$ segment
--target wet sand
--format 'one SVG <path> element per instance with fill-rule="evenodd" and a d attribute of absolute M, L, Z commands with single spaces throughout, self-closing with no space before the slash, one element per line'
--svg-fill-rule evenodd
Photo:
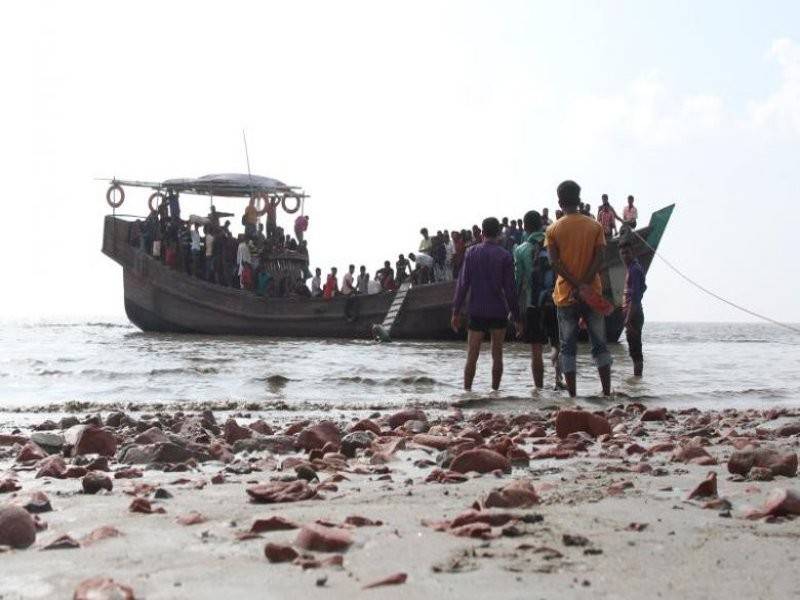
<path fill-rule="evenodd" d="M 39 458 L 41 448 L 21 446 L 46 416 L 32 415 L 13 439 L 10 427 L 0 428 L 0 481 L 16 480 L 19 490 L 0 493 L 0 504 L 26 504 L 32 492 L 44 491 L 53 510 L 36 514 L 43 524 L 32 547 L 2 551 L 1 598 L 69 598 L 84 579 L 101 576 L 131 587 L 137 598 L 344 597 L 361 593 L 384 597 L 637 598 L 787 597 L 796 592 L 796 552 L 800 524 L 789 501 L 757 519 L 750 509 L 762 506 L 774 490 L 800 489 L 796 476 L 800 412 L 790 410 L 706 412 L 645 410 L 641 405 L 617 405 L 591 417 L 555 409 L 503 414 L 464 410 L 334 414 L 332 425 L 296 424 L 302 416 L 277 412 L 234 416 L 238 426 L 224 424 L 230 415 L 200 416 L 139 413 L 100 415 L 105 425 L 81 434 L 81 426 L 47 431 L 76 443 L 59 451 L 71 456 L 49 476 L 35 477 L 49 458 Z M 341 552 L 322 552 L 296 529 L 249 534 L 254 521 L 276 516 L 325 534 L 353 543 Z M 112 491 L 84 494 L 81 477 L 98 450 L 107 454 Z M 257 504 L 259 484 L 280 481 L 314 497 L 296 501 Z M 301 557 L 285 563 L 269 563 L 264 552 L 267 543 L 288 546 Z M 755 446 L 777 450 L 751 470 L 746 448 Z M 708 495 L 686 499 L 711 471 L 717 475 L 717 490 L 699 489 Z M 77 548 L 45 550 L 46 545 L 65 533 L 80 544 Z M 88 543 L 86 536 L 104 525 L 114 527 L 120 535 Z M 406 582 L 363 591 L 365 585 L 402 572 Z M 152 515 L 129 510 L 135 498 L 149 499 Z M 379 433 L 344 437 L 356 422 Z M 185 526 L 176 520 L 200 512 L 205 522 Z M 380 525 L 354 526 L 352 516 L 380 521 Z M 257 433 L 246 426 L 259 418 L 269 426 Z M 154 424 L 169 441 L 144 444 L 158 438 Z M 517 484 L 502 493 L 491 493 L 521 480 L 534 487 Z M 114 478 L 127 473 L 140 469 L 142 477 Z M 139 443 L 125 445 L 149 429 Z"/>

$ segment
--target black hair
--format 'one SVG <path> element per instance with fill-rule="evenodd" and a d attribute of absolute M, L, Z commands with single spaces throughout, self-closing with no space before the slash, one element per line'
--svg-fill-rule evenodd
<path fill-rule="evenodd" d="M 501 227 L 500 223 L 497 218 L 493 217 L 489 217 L 483 220 L 481 230 L 485 238 L 494 238 L 498 236 L 501 231 Z"/>
<path fill-rule="evenodd" d="M 575 181 L 567 180 L 561 183 L 557 188 L 557 196 L 561 205 L 576 206 L 580 203 L 580 194 L 581 188 Z"/>
<path fill-rule="evenodd" d="M 601 195 L 601 199 L 603 200 L 607 200 L 608 199 L 608 195 L 604 193 L 604 194 Z"/>
<path fill-rule="evenodd" d="M 542 226 L 541 220 L 541 216 L 536 210 L 532 210 L 525 213 L 523 220 L 523 225 L 525 230 L 532 232 L 539 231 Z"/>

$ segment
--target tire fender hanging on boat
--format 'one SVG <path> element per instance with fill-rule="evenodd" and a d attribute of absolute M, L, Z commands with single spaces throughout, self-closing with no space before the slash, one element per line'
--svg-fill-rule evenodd
<path fill-rule="evenodd" d="M 301 198 L 294 196 L 285 196 L 282 201 L 282 206 L 286 213 L 290 214 L 294 214 L 300 209 L 301 205 Z M 290 210 L 287 204 L 287 202 L 290 198 L 295 200 L 296 203 L 294 207 Z"/>
<path fill-rule="evenodd" d="M 158 208 L 163 201 L 165 197 L 162 193 L 157 191 L 150 195 L 148 199 L 148 205 L 151 211 L 158 211 Z M 157 198 L 159 202 L 154 203 Z"/>
<path fill-rule="evenodd" d="M 106 198 L 107 202 L 111 207 L 115 209 L 120 207 L 124 203 L 125 197 L 125 192 L 123 188 L 117 183 L 113 183 L 108 189 L 106 194 Z M 115 202 L 113 199 L 113 192 L 118 192 L 120 196 L 118 201 Z"/>
<path fill-rule="evenodd" d="M 358 320 L 360 313 L 360 309 L 357 297 L 351 295 L 347 300 L 345 304 L 344 310 L 345 318 L 348 323 L 352 323 Z"/>

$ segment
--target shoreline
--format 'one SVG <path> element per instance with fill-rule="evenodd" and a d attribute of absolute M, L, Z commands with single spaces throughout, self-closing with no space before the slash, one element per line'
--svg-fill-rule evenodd
<path fill-rule="evenodd" d="M 800 535 L 800 520 L 789 516 L 746 517 L 778 489 L 799 490 L 796 474 L 800 410 L 661 410 L 632 403 L 590 413 L 549 406 L 513 414 L 471 410 L 342 411 L 329 413 L 254 411 L 247 417 L 204 413 L 105 413 L 99 416 L 83 415 L 78 425 L 41 431 L 78 442 L 63 463 L 72 477 L 35 477 L 46 458 L 28 445 L 31 461 L 17 461 L 24 442 L 47 415 L 34 414 L 11 444 L 12 427 L 0 424 L 0 480 L 14 480 L 21 489 L 0 494 L 0 505 L 27 503 L 31 493 L 44 491 L 53 510 L 35 515 L 47 525 L 31 547 L 0 553 L 7 575 L 0 579 L 0 596 L 7 598 L 70 597 L 81 581 L 99 576 L 112 578 L 145 598 L 194 598 L 235 597 L 267 592 L 270 597 L 342 597 L 361 592 L 368 583 L 404 572 L 406 582 L 362 592 L 390 597 L 419 596 L 586 597 L 630 598 L 651 597 L 788 597 L 794 590 L 794 547 Z M 343 552 L 310 551 L 296 529 L 248 534 L 255 520 L 279 516 L 302 528 L 343 534 L 352 544 Z M 780 458 L 794 457 L 794 475 L 789 477 L 755 468 L 745 476 L 729 473 L 728 460 L 750 446 L 775 449 Z M 312 496 L 292 502 L 253 503 L 252 495 L 259 485 L 297 485 Z M 81 490 L 86 465 L 110 479 L 113 489 L 90 495 Z M 263 554 L 266 543 L 289 547 L 302 556 L 285 564 L 271 564 Z M 686 499 L 711 471 L 716 474 L 717 497 Z M 104 525 L 118 529 L 120 536 L 92 542 L 85 537 Z M 61 535 L 70 535 L 79 548 L 42 550 Z M 129 509 L 137 497 L 166 513 L 142 514 Z M 199 512 L 206 521 L 188 526 L 175 521 Z M 355 526 L 349 516 L 382 522 L 379 526 Z M 97 451 L 108 455 L 108 466 L 95 460 Z"/>

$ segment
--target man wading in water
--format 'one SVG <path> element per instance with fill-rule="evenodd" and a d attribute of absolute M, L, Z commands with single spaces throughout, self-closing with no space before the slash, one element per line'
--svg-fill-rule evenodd
<path fill-rule="evenodd" d="M 605 318 L 601 314 L 593 310 L 581 300 L 581 295 L 595 294 L 602 295 L 602 285 L 599 275 L 603 260 L 603 253 L 606 242 L 603 228 L 597 221 L 578 212 L 580 201 L 580 186 L 572 180 L 561 182 L 557 189 L 558 202 L 565 214 L 546 231 L 546 242 L 552 266 L 558 276 L 553 293 L 553 297 L 557 310 L 561 347 L 561 363 L 570 397 L 576 396 L 576 364 L 578 321 L 581 316 L 585 319 L 592 347 L 592 355 L 599 374 L 604 395 L 610 395 L 610 376 L 612 359 L 606 344 Z"/>
<path fill-rule="evenodd" d="M 483 242 L 472 247 L 467 251 L 459 277 L 454 298 L 451 326 L 457 333 L 461 324 L 461 310 L 469 291 L 468 320 L 468 354 L 464 372 L 464 390 L 471 390 L 481 345 L 488 332 L 490 336 L 492 357 L 492 390 L 498 390 L 503 372 L 503 357 L 502 348 L 508 327 L 509 312 L 515 323 L 519 335 L 522 331 L 514 275 L 514 266 L 512 256 L 501 244 L 501 225 L 495 217 L 484 219 L 482 226 Z"/>

